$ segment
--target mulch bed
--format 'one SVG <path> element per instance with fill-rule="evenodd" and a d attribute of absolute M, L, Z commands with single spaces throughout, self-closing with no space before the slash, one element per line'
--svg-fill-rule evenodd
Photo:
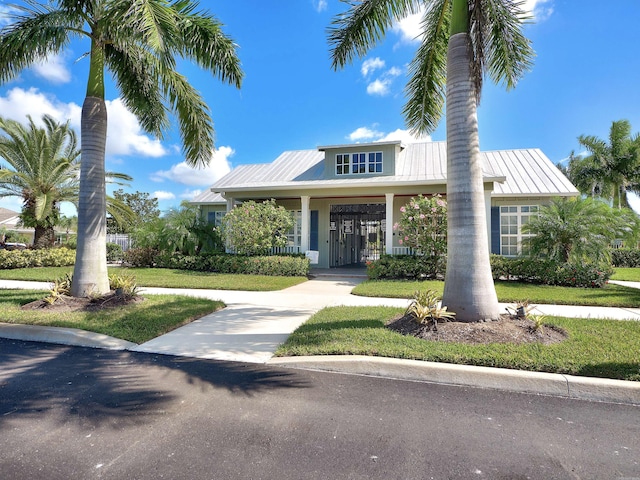
<path fill-rule="evenodd" d="M 505 314 L 497 321 L 468 323 L 452 321 L 438 322 L 436 331 L 432 326 L 417 323 L 412 315 L 404 315 L 391 320 L 386 326 L 390 329 L 405 335 L 410 335 L 429 341 L 452 342 L 472 344 L 511 343 L 517 344 L 532 343 L 552 344 L 561 342 L 567 338 L 567 334 L 563 329 L 550 325 L 546 325 L 536 330 L 534 322 L 528 319 Z"/>
<path fill-rule="evenodd" d="M 119 307 L 140 302 L 145 298 L 138 296 L 133 296 L 118 295 L 114 292 L 109 293 L 98 297 L 87 297 L 81 298 L 66 296 L 59 297 L 55 302 L 51 304 L 42 299 L 26 304 L 21 307 L 24 310 L 37 310 L 53 312 L 63 312 L 86 311 L 92 312 Z"/>

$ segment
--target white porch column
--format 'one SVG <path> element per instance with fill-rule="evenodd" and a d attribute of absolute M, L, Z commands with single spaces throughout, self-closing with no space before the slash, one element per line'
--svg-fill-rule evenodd
<path fill-rule="evenodd" d="M 234 199 L 233 198 L 229 196 L 225 196 L 226 198 L 226 212 L 229 213 L 233 208 L 234 203 Z M 228 241 L 225 245 L 225 252 L 228 253 L 234 253 L 232 248 Z"/>
<path fill-rule="evenodd" d="M 393 210 L 394 194 L 392 193 L 385 194 L 386 202 L 386 238 L 385 253 L 389 254 L 393 254 Z"/>
<path fill-rule="evenodd" d="M 489 253 L 491 253 L 491 219 L 492 221 L 491 212 L 491 190 L 485 189 L 485 204 L 486 214 L 487 234 L 489 250 Z"/>
<path fill-rule="evenodd" d="M 300 246 L 302 254 L 308 250 L 309 250 L 310 234 L 310 196 L 301 196 L 301 244 Z"/>

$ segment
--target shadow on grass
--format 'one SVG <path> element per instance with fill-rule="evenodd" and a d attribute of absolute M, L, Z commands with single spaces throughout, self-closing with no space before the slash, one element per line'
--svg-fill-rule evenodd
<path fill-rule="evenodd" d="M 10 424 L 20 418 L 29 419 L 49 417 L 57 418 L 62 423 L 76 421 L 94 426 L 111 425 L 116 428 L 150 423 L 169 412 L 182 408 L 181 399 L 190 394 L 205 392 L 209 396 L 219 397 L 219 402 L 232 401 L 235 395 L 252 396 L 278 389 L 297 389 L 310 387 L 305 378 L 295 372 L 247 364 L 207 360 L 198 360 L 158 355 L 68 347 L 0 339 L 0 430 L 11 428 Z"/>
<path fill-rule="evenodd" d="M 632 363 L 622 363 L 618 362 L 600 363 L 585 366 L 578 371 L 575 375 L 590 377 L 613 378 L 622 378 L 633 381 L 640 382 L 640 361 Z"/>

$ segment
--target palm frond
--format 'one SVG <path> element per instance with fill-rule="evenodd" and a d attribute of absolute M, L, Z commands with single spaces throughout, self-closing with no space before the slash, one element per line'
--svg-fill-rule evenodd
<path fill-rule="evenodd" d="M 426 11 L 422 22 L 423 28 L 423 35 L 421 44 L 409 67 L 409 79 L 406 89 L 407 101 L 403 111 L 407 124 L 414 133 L 429 133 L 435 129 L 442 115 L 445 99 L 447 47 L 448 43 L 450 23 L 450 0 L 434 0 Z"/>
<path fill-rule="evenodd" d="M 385 36 L 386 32 L 394 23 L 410 14 L 418 12 L 422 2 L 417 0 L 363 0 L 356 2 L 352 2 L 349 10 L 335 17 L 332 22 L 331 27 L 327 30 L 329 43 L 331 47 L 332 68 L 336 70 L 352 62 L 355 57 L 362 57 Z"/>

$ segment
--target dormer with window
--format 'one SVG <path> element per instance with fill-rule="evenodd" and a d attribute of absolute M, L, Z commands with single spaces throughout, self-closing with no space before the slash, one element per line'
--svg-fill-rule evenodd
<path fill-rule="evenodd" d="M 395 163 L 396 157 L 403 148 L 399 141 L 362 144 L 342 145 L 319 147 L 319 151 L 325 151 L 325 177 L 330 178 L 343 178 L 375 176 L 387 176 L 395 174 Z"/>

